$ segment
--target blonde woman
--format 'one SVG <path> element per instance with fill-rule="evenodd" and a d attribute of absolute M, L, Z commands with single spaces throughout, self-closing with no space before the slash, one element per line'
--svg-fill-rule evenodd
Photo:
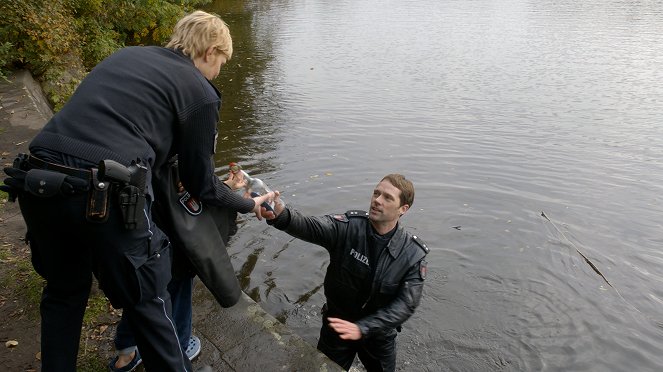
<path fill-rule="evenodd" d="M 166 288 L 171 278 L 171 249 L 168 238 L 154 223 L 151 217 L 151 206 L 154 196 L 151 180 L 153 172 L 165 166 L 173 154 L 179 154 L 181 182 L 191 195 L 204 203 L 231 208 L 242 213 L 254 212 L 260 219 L 260 204 L 275 197 L 273 193 L 251 199 L 241 197 L 220 182 L 214 173 L 212 158 L 221 99 L 218 91 L 210 82 L 232 55 L 232 41 L 227 25 L 216 15 L 197 11 L 183 17 L 177 24 L 168 47 L 126 47 L 106 58 L 90 72 L 64 107 L 45 126 L 29 145 L 30 153 L 20 156 L 8 172 L 12 178 L 4 183 L 14 186 L 26 225 L 34 269 L 47 280 L 41 302 L 42 371 L 75 371 L 82 320 L 94 273 L 102 290 L 115 308 L 121 308 L 133 332 L 147 371 L 191 371 L 191 363 L 182 350 L 172 318 L 170 295 Z M 128 168 L 131 178 L 105 171 L 106 179 L 98 179 L 99 162 L 111 160 Z"/>

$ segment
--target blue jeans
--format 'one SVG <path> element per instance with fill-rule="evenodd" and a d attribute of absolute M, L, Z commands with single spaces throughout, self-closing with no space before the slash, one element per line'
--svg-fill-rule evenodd
<path fill-rule="evenodd" d="M 192 298 L 193 278 L 186 278 L 180 279 L 172 278 L 167 287 L 172 303 L 172 315 L 176 329 L 179 343 L 183 351 L 185 351 L 192 333 Z M 123 315 L 117 327 L 114 343 L 116 348 L 120 354 L 128 354 L 136 349 L 136 343 L 133 333 L 125 316 Z"/>

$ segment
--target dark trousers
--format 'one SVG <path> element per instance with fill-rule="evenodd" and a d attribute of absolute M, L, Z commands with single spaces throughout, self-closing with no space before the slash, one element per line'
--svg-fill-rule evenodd
<path fill-rule="evenodd" d="M 395 371 L 396 353 L 395 343 L 396 331 L 394 330 L 392 335 L 368 339 L 363 339 L 355 341 L 342 340 L 335 331 L 328 326 L 328 322 L 324 319 L 317 348 L 333 361 L 340 365 L 344 370 L 349 370 L 357 355 L 368 372 L 379 371 Z"/>
<path fill-rule="evenodd" d="M 188 277 L 179 279 L 173 278 L 168 285 L 168 291 L 170 295 L 172 303 L 172 314 L 181 348 L 186 351 L 192 332 L 192 301 L 193 279 Z M 114 342 L 117 350 L 124 350 L 136 346 L 134 334 L 130 326 L 127 318 L 123 316 L 117 326 L 116 334 Z"/>
<path fill-rule="evenodd" d="M 167 238 L 151 221 L 148 201 L 144 215 L 148 222 L 143 229 L 128 230 L 124 228 L 117 203 L 112 203 L 109 220 L 105 223 L 90 223 L 85 220 L 86 196 L 40 198 L 29 194 L 25 193 L 19 196 L 19 204 L 28 229 L 28 236 L 34 269 L 47 281 L 42 296 L 40 308 L 42 321 L 41 328 L 42 371 L 75 371 L 82 321 L 91 286 L 93 273 L 97 277 L 100 286 L 115 308 L 122 308 L 133 331 L 147 371 L 191 371 L 190 361 L 184 355 L 180 347 L 171 315 L 171 301 L 166 287 L 170 279 L 170 245 Z"/>

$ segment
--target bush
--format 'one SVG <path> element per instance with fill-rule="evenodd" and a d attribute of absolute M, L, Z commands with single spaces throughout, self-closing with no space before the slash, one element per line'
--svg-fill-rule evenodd
<path fill-rule="evenodd" d="M 65 103 L 85 74 L 104 58 L 123 46 L 148 44 L 157 45 L 164 43 L 169 36 L 176 21 L 186 12 L 211 0 L 184 0 L 178 1 L 150 0 L 4 0 L 0 2 L 0 41 L 0 77 L 5 77 L 13 69 L 26 68 L 44 85 L 47 96 L 57 110 Z"/>

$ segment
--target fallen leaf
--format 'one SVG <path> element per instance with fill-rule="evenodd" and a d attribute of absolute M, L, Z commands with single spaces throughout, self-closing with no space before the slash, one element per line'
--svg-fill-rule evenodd
<path fill-rule="evenodd" d="M 36 353 L 35 357 L 37 360 L 41 360 L 41 353 L 40 351 Z"/>
<path fill-rule="evenodd" d="M 18 346 L 18 341 L 14 340 L 10 340 L 5 343 L 5 344 L 7 348 L 12 348 Z"/>
<path fill-rule="evenodd" d="M 106 330 L 108 327 L 107 325 L 103 325 L 99 327 L 99 334 L 103 334 Z"/>

